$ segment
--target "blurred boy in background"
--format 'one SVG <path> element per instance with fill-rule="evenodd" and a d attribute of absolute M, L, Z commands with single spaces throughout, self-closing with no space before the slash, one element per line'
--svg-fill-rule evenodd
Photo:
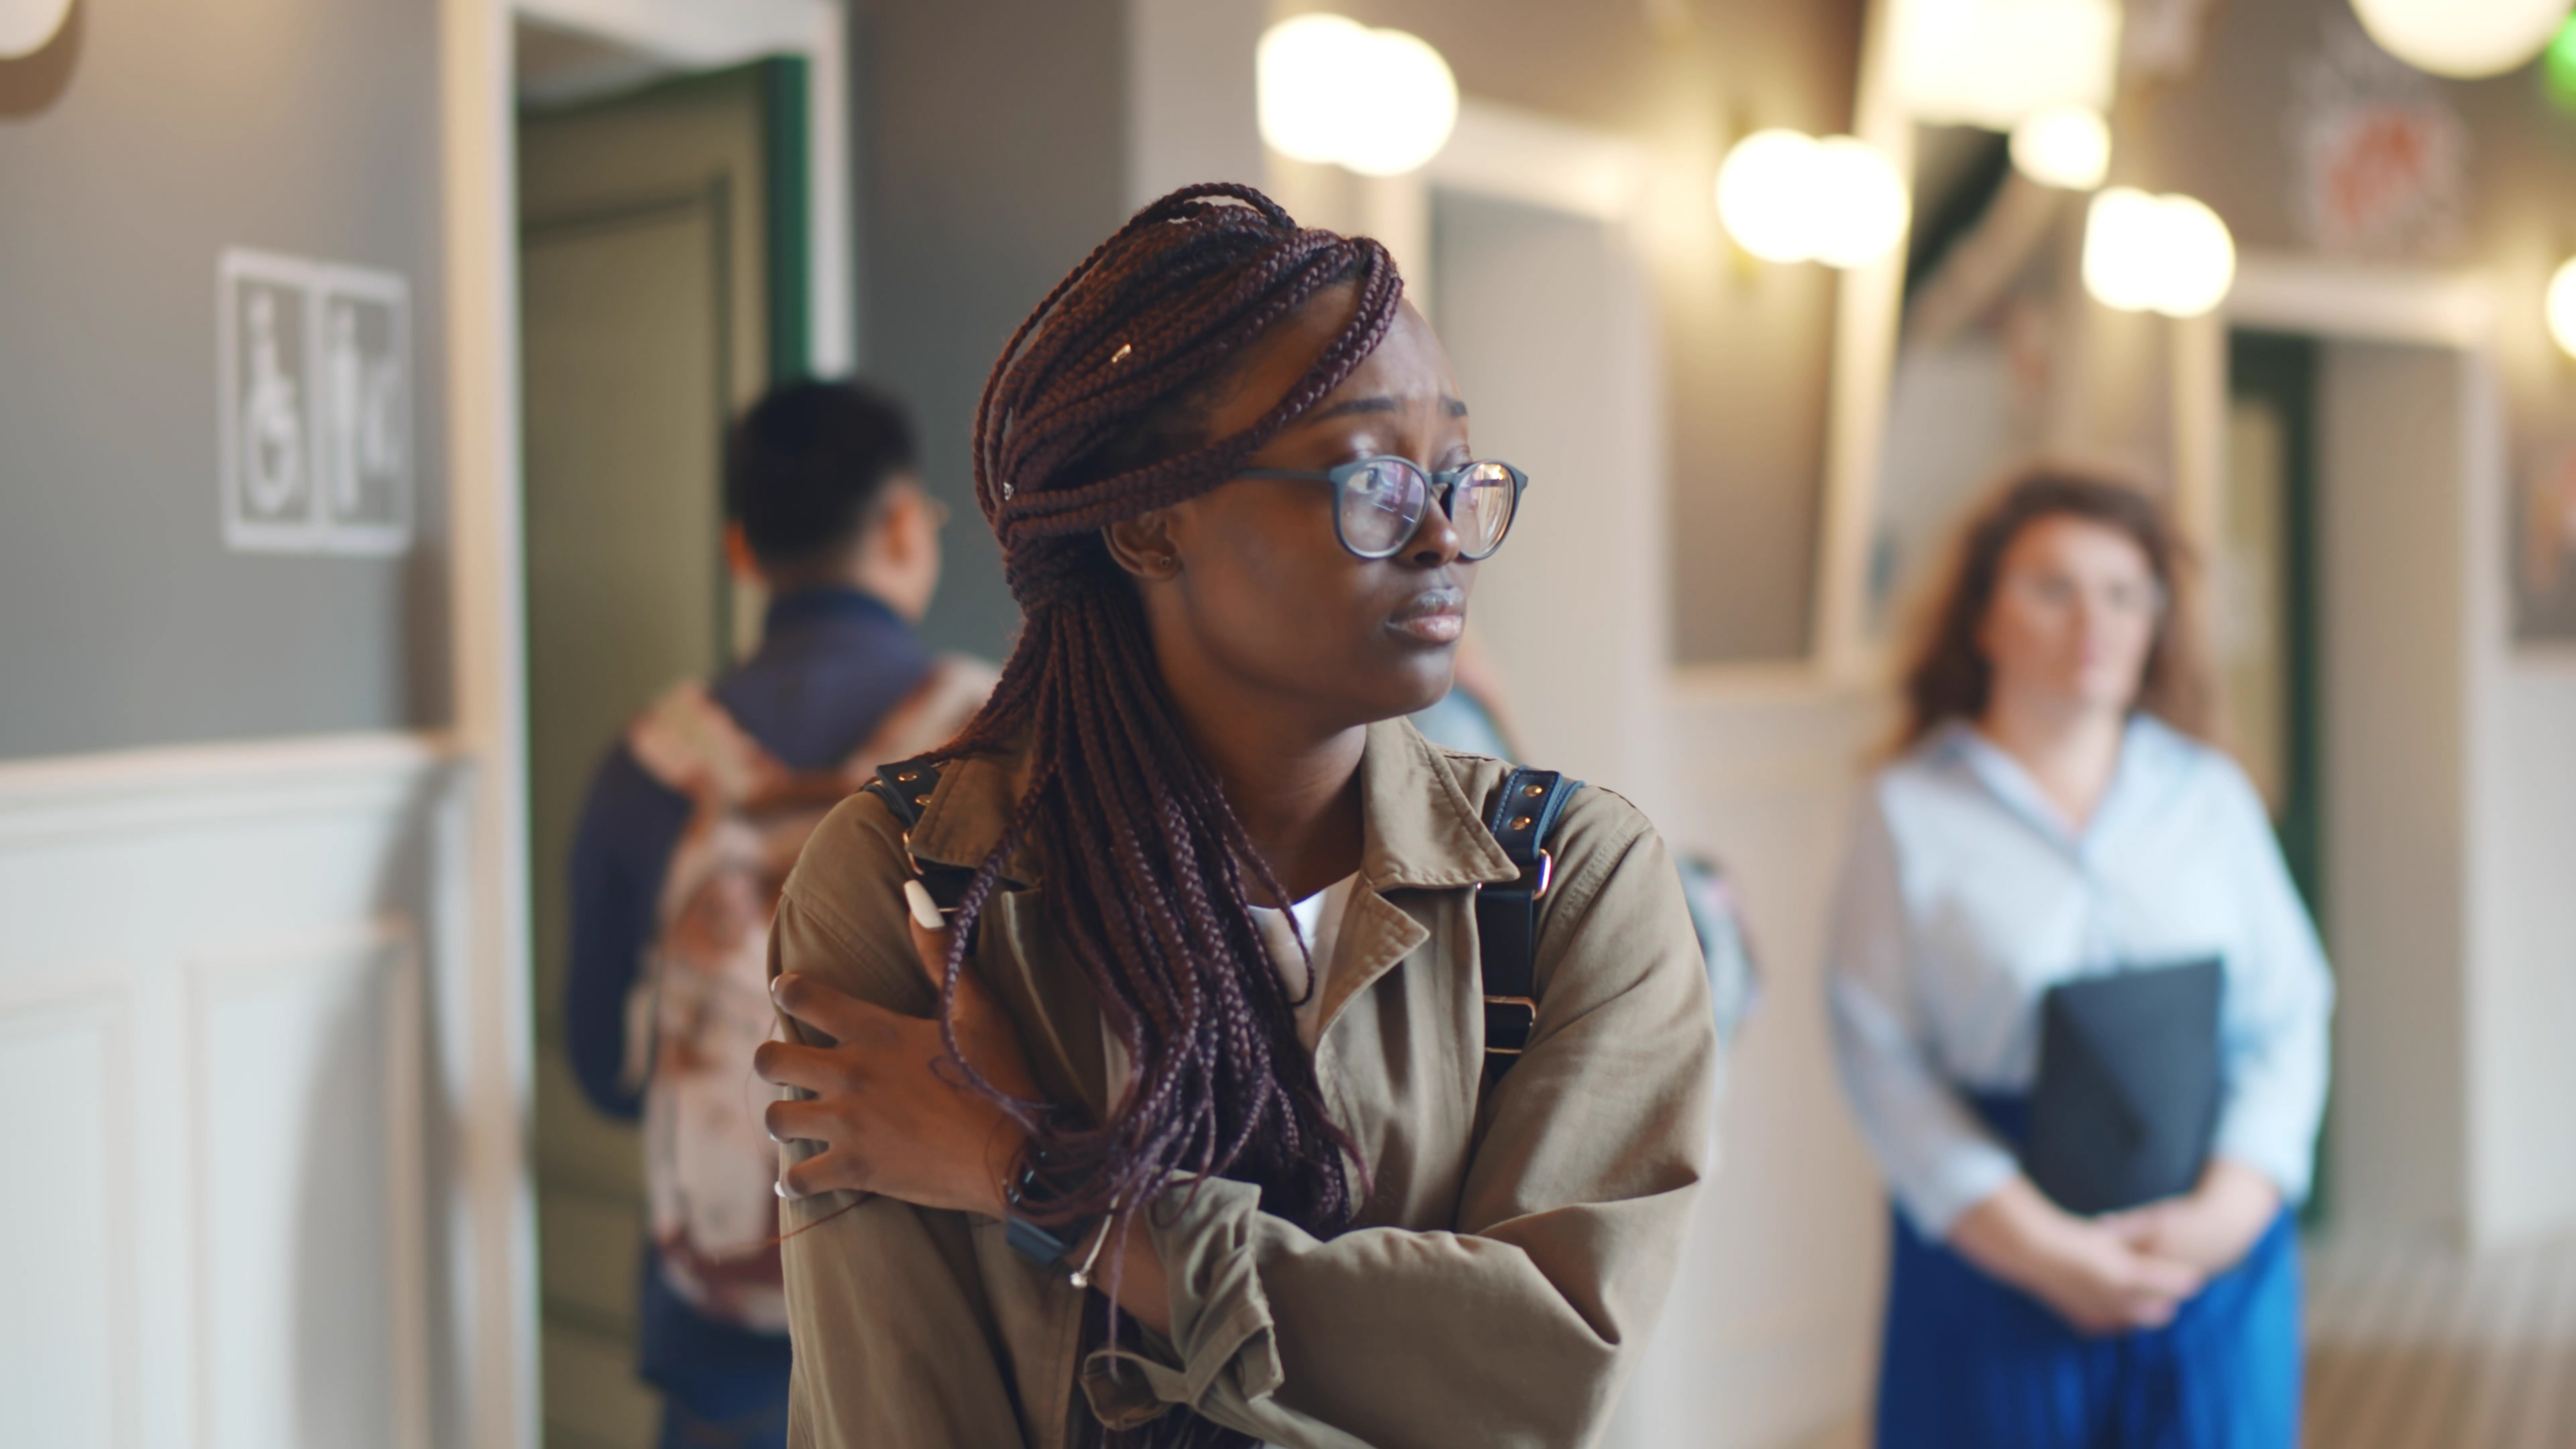
<path fill-rule="evenodd" d="M 914 634 L 940 580 L 943 508 L 917 480 L 911 422 L 892 399 L 856 382 L 800 382 L 773 389 L 734 426 L 725 458 L 726 548 L 734 570 L 765 585 L 771 599 L 758 652 L 713 682 L 683 682 L 647 709 L 600 765 L 571 855 L 571 952 L 566 1009 L 570 1056 L 585 1092 L 603 1113 L 644 1120 L 652 1231 L 642 1267 L 639 1372 L 665 1394 L 664 1446 L 784 1446 L 790 1358 L 776 1247 L 775 1150 L 756 1116 L 769 1094 L 751 1080 L 750 1053 L 770 1028 L 764 945 L 776 893 L 812 825 L 883 762 L 908 758 L 944 741 L 979 708 L 994 679 L 988 665 L 932 651 Z"/>

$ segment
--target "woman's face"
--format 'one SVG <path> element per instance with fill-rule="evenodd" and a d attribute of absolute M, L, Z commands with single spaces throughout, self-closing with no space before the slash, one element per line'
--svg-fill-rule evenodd
<path fill-rule="evenodd" d="M 1175 690 L 1222 682 L 1229 695 L 1327 729 L 1340 729 L 1425 708 L 1447 692 L 1476 566 L 1458 558 L 1459 539 L 1436 500 L 1394 557 L 1368 561 L 1346 551 L 1335 535 L 1333 487 L 1324 481 L 1235 478 L 1193 498 L 1112 528 L 1111 547 L 1142 585 L 1158 655 Z M 1402 456 L 1434 474 L 1469 460 L 1467 413 L 1443 349 L 1424 318 L 1407 302 L 1378 346 L 1345 380 L 1246 462 L 1249 468 L 1319 471 L 1369 456 Z M 1205 419 L 1206 436 L 1220 437 L 1252 426 L 1296 384 L 1349 318 L 1356 296 L 1345 286 L 1329 291 L 1267 336 Z"/>
<path fill-rule="evenodd" d="M 2116 527 L 2072 515 L 2052 515 L 2025 525 L 2003 552 L 1995 593 L 1978 632 L 1977 644 L 1993 670 L 1992 708 L 2036 708 L 2057 712 L 2124 713 L 2136 698 L 2164 604 L 2164 594 L 2145 552 L 2129 534 Z"/>

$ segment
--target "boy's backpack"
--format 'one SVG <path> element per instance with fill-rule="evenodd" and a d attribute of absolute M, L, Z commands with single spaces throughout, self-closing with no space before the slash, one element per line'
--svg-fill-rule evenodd
<path fill-rule="evenodd" d="M 755 1330 L 784 1331 L 786 1319 L 777 1228 L 777 1149 L 762 1121 L 768 1094 L 757 1087 L 750 1062 L 776 1020 L 768 992 L 767 937 L 784 880 L 810 835 L 832 807 L 873 777 L 877 765 L 918 755 L 955 735 L 989 696 L 996 674 L 980 661 L 948 655 L 837 768 L 793 772 L 749 736 L 698 682 L 679 684 L 646 709 L 629 729 L 626 744 L 648 775 L 691 799 L 695 809 L 670 859 L 643 975 L 628 1002 L 628 1079 L 642 1085 L 650 1227 L 665 1278 L 677 1293 L 708 1318 Z"/>

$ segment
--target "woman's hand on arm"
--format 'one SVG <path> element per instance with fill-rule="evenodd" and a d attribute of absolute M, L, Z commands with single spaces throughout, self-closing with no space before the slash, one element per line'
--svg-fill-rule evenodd
<path fill-rule="evenodd" d="M 781 1174 L 782 1192 L 795 1198 L 835 1190 L 875 1193 L 919 1206 L 1003 1217 L 1008 1209 L 1004 1190 L 1026 1134 L 1000 1108 L 941 1064 L 946 1052 L 938 1022 L 886 1010 L 804 976 L 788 973 L 773 983 L 779 1009 L 830 1043 L 819 1045 L 774 1041 L 763 1044 L 754 1061 L 762 1080 L 811 1092 L 812 1098 L 779 1100 L 768 1107 L 766 1125 L 774 1139 L 815 1141 L 822 1149 Z M 1024 1100 L 1036 1100 L 1037 1090 L 1016 1030 L 976 975 L 962 973 L 954 1011 L 959 1048 L 990 1082 Z M 1168 1334 L 1172 1320 L 1167 1276 L 1144 1230 L 1118 1231 L 1114 1221 L 1093 1230 L 1107 1233 L 1090 1276 L 1105 1289 L 1114 1284 L 1121 1307 L 1144 1325 Z M 925 929 L 915 917 L 909 926 L 919 963 L 936 990 L 944 974 L 949 932 Z"/>
<path fill-rule="evenodd" d="M 2144 1252 L 2185 1264 L 2210 1278 L 2227 1271 L 2243 1258 L 2280 1212 L 2283 1196 L 2271 1179 L 2254 1167 L 2224 1156 L 2212 1156 L 2198 1185 L 2189 1194 L 2102 1219 L 2102 1224 Z"/>
<path fill-rule="evenodd" d="M 2054 1206 L 2025 1178 L 2018 1175 L 1956 1220 L 1948 1243 L 1983 1271 L 2040 1299 L 2082 1333 L 2108 1334 L 2162 1326 L 2203 1285 L 2204 1271 L 2139 1242 L 2123 1223 L 2080 1219 Z"/>
<path fill-rule="evenodd" d="M 1026 1134 L 996 1102 L 971 1087 L 949 1063 L 938 1019 L 910 1017 L 853 997 L 803 975 L 785 974 L 772 983 L 778 1008 L 820 1038 L 819 1045 L 775 1040 L 761 1044 L 753 1063 L 762 1080 L 811 1092 L 811 1098 L 778 1100 L 767 1108 L 766 1125 L 773 1139 L 817 1142 L 819 1151 L 789 1165 L 781 1174 L 780 1193 L 791 1198 L 838 1190 L 879 1194 L 922 1207 L 1003 1216 L 1004 1190 Z M 959 1050 L 987 1080 L 1015 1097 L 1033 1101 L 1037 1091 L 1015 1027 L 971 970 L 961 974 L 953 1016 Z M 935 990 L 944 976 L 948 932 L 924 929 L 916 918 L 910 928 L 919 961 Z"/>

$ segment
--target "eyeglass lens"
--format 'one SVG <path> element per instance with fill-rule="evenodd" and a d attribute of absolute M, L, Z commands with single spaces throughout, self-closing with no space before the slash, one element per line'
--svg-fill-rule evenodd
<path fill-rule="evenodd" d="M 1399 550 L 1420 524 L 1430 497 L 1429 481 L 1419 469 L 1403 459 L 1375 459 L 1360 465 L 1347 476 L 1341 491 L 1341 529 L 1348 546 L 1368 556 L 1387 556 Z M 1486 557 L 1498 547 L 1511 522 L 1516 493 L 1509 470 L 1499 463 L 1472 463 L 1456 476 L 1446 507 L 1463 556 L 1471 560 Z"/>

